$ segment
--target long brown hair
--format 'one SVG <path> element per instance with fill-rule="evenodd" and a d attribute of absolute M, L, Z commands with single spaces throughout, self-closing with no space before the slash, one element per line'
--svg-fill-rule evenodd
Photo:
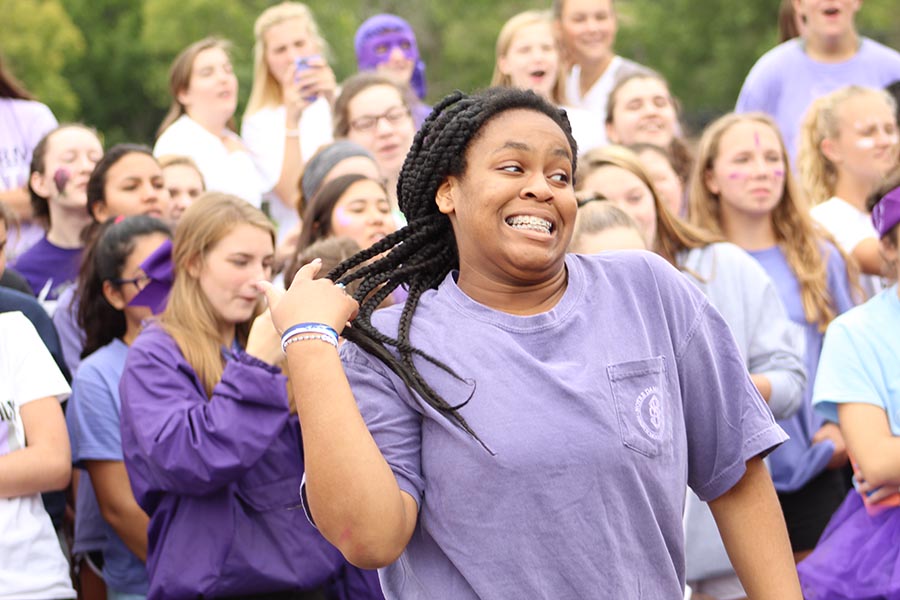
<path fill-rule="evenodd" d="M 231 42 L 220 38 L 211 36 L 195 42 L 187 47 L 176 57 L 171 66 L 169 74 L 169 91 L 172 98 L 172 102 L 168 111 L 157 131 L 157 138 L 171 125 L 186 112 L 185 108 L 178 99 L 179 94 L 187 90 L 189 86 L 195 60 L 200 53 L 208 49 L 218 48 L 229 54 L 231 47 Z M 235 124 L 232 116 L 227 125 L 230 129 L 235 130 Z"/>
<path fill-rule="evenodd" d="M 769 127 L 777 136 L 785 165 L 785 183 L 782 198 L 770 215 L 775 238 L 800 286 L 802 304 L 807 322 L 816 324 L 822 332 L 837 314 L 834 302 L 828 287 L 827 262 L 823 255 L 824 245 L 829 242 L 843 257 L 847 266 L 847 277 L 851 283 L 857 281 L 858 273 L 854 261 L 841 250 L 829 233 L 815 223 L 809 213 L 808 207 L 792 175 L 785 146 L 777 125 L 770 117 L 762 113 L 735 114 L 731 113 L 719 118 L 707 127 L 700 141 L 697 161 L 692 175 L 689 193 L 689 220 L 696 225 L 720 235 L 724 235 L 721 226 L 721 210 L 719 197 L 711 192 L 706 184 L 706 174 L 712 170 L 720 149 L 721 137 L 734 125 L 745 122 L 760 123 Z"/>
<path fill-rule="evenodd" d="M 585 180 L 593 172 L 605 166 L 615 166 L 626 170 L 638 177 L 651 193 L 656 214 L 656 236 L 651 249 L 677 268 L 682 268 L 677 262 L 677 254 L 681 251 L 704 247 L 712 243 L 723 241 L 722 235 L 715 235 L 684 221 L 672 214 L 662 200 L 645 168 L 636 154 L 624 147 L 612 145 L 591 150 L 581 158 L 576 178 L 576 189 L 580 188 L 580 182 Z"/>
<path fill-rule="evenodd" d="M 260 228 L 271 236 L 274 248 L 275 232 L 271 223 L 263 213 L 240 198 L 219 192 L 207 192 L 199 197 L 183 214 L 175 232 L 172 255 L 175 278 L 166 309 L 160 317 L 161 325 L 175 340 L 185 358 L 199 376 L 209 397 L 213 389 L 221 379 L 224 367 L 217 316 L 198 280 L 190 275 L 190 268 L 202 263 L 210 249 L 238 225 L 247 224 Z M 235 338 L 241 346 L 245 346 L 253 318 L 236 326 Z M 262 312 L 261 303 L 253 317 Z"/>

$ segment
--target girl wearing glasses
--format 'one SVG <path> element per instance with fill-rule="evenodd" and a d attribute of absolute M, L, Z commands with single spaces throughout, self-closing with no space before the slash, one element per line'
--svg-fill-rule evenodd
<path fill-rule="evenodd" d="M 140 332 L 143 321 L 151 316 L 149 308 L 129 305 L 148 280 L 139 265 L 171 235 L 166 224 L 150 216 L 141 215 L 106 222 L 87 251 L 79 279 L 78 320 L 85 334 L 84 357 L 72 385 L 73 391 L 67 412 L 67 423 L 71 438 L 73 463 L 89 474 L 102 522 L 80 520 L 76 532 L 76 545 L 88 538 L 102 540 L 103 575 L 110 598 L 118 598 L 122 594 L 146 595 L 147 516 L 138 505 L 131 490 L 123 460 L 119 422 L 120 412 L 119 384 L 128 348 Z M 79 516 L 91 510 L 81 503 L 76 509 Z M 81 486 L 89 480 L 82 475 Z"/>
<path fill-rule="evenodd" d="M 415 129 L 408 99 L 403 89 L 387 77 L 373 73 L 360 73 L 349 78 L 343 84 L 341 93 L 335 104 L 334 138 L 346 138 L 363 146 L 374 156 L 383 176 L 387 181 L 387 188 L 390 192 L 392 207 L 396 211 L 396 187 L 399 175 L 415 133 Z"/>

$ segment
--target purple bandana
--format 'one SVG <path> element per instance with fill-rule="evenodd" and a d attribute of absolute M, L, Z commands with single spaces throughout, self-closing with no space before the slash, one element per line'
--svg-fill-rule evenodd
<path fill-rule="evenodd" d="M 872 222 L 880 237 L 884 237 L 892 228 L 900 222 L 900 187 L 897 187 L 886 194 L 875 206 L 872 212 Z"/>
<path fill-rule="evenodd" d="M 172 258 L 172 240 L 167 240 L 139 265 L 144 273 L 151 278 L 150 282 L 130 301 L 129 305 L 150 307 L 154 315 L 159 314 L 165 309 L 169 293 L 174 281 L 174 276 Z"/>
<path fill-rule="evenodd" d="M 387 61 L 393 49 L 399 47 L 407 59 L 413 61 L 415 65 L 409 86 L 414 90 L 419 99 L 424 99 L 426 92 L 425 65 L 420 57 L 414 33 L 408 22 L 397 16 L 389 14 L 379 14 L 367 19 L 356 32 L 354 44 L 360 71 L 373 71 L 378 65 Z"/>

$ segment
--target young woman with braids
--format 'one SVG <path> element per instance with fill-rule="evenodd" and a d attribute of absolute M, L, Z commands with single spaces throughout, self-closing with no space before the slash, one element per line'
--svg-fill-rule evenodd
<path fill-rule="evenodd" d="M 796 561 L 802 560 L 815 546 L 830 517 L 842 501 L 848 488 L 842 470 L 847 464 L 846 447 L 838 427 L 813 413 L 811 402 L 824 333 L 832 319 L 854 306 L 853 287 L 858 288 L 856 267 L 849 265 L 829 234 L 814 223 L 796 185 L 788 163 L 787 152 L 774 120 L 762 113 L 727 114 L 708 126 L 701 139 L 690 194 L 691 222 L 736 243 L 758 261 L 772 279 L 792 321 L 804 329 L 805 342 L 804 361 L 808 378 L 799 412 L 779 423 L 792 438 L 770 456 L 769 465 L 785 517 Z"/>
<path fill-rule="evenodd" d="M 277 328 L 286 331 L 284 344 L 304 437 L 307 506 L 319 528 L 355 565 L 378 568 L 388 598 L 586 597 L 680 597 L 684 586 L 682 516 L 686 481 L 711 503 L 747 588 L 755 598 L 801 598 L 776 497 L 760 457 L 785 439 L 755 389 L 723 320 L 684 277 L 651 253 L 566 254 L 575 219 L 576 200 L 572 184 L 576 149 L 565 114 L 530 91 L 494 89 L 472 96 L 455 93 L 438 104 L 416 137 L 399 178 L 399 203 L 410 224 L 337 267 L 328 277 L 343 284 L 362 279 L 354 299 L 328 279 L 313 280 L 319 264 L 303 266 L 285 297 L 263 281 Z M 372 312 L 401 283 L 410 290 L 406 304 Z M 347 340 L 339 355 L 331 343 L 341 329 Z M 352 270 L 382 253 L 374 263 Z"/>

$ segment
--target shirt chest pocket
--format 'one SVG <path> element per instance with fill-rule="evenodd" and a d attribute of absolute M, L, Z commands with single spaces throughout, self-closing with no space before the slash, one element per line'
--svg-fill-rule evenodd
<path fill-rule="evenodd" d="M 667 375 L 665 358 L 661 356 L 610 365 L 607 370 L 622 443 L 628 448 L 648 457 L 655 457 L 671 446 L 673 412 L 667 392 Z"/>

